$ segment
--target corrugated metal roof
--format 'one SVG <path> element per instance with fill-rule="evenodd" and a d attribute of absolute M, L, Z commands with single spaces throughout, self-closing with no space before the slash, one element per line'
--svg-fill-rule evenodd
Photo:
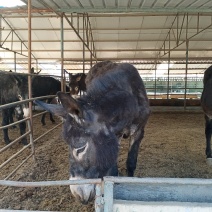
<path fill-rule="evenodd" d="M 32 66 L 47 72 L 52 71 L 60 73 L 61 50 L 61 12 L 65 12 L 64 25 L 64 68 L 71 72 L 82 72 L 83 50 L 83 17 L 82 13 L 86 12 L 84 21 L 85 34 L 84 33 L 85 51 L 85 72 L 89 69 L 91 56 L 89 50 L 90 48 L 99 60 L 127 61 L 136 65 L 143 74 L 154 74 L 155 68 L 155 63 L 167 63 L 169 59 L 169 49 L 170 51 L 170 61 L 175 64 L 170 68 L 170 74 L 174 74 L 185 73 L 186 49 L 186 40 L 188 40 L 188 60 L 189 64 L 188 69 L 188 74 L 196 74 L 200 73 L 212 63 L 211 54 L 212 50 L 211 46 L 212 38 L 212 22 L 211 15 L 212 1 L 206 0 L 123 0 L 122 1 L 114 0 L 32 0 Z M 0 54 L 0 69 L 7 70 L 14 69 L 16 60 L 16 70 L 27 72 L 28 40 L 28 28 L 27 5 L 22 7 L 7 9 L 0 9 L 2 15 L 0 29 L 1 27 L 0 39 L 1 43 Z M 22 0 L 27 4 L 28 1 Z"/>

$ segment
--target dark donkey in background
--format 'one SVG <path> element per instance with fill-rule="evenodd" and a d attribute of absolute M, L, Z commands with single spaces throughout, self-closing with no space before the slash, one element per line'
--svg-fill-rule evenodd
<path fill-rule="evenodd" d="M 104 176 L 118 176 L 118 171 L 117 163 L 119 146 L 121 138 L 129 138 L 130 142 L 127 163 L 127 170 L 128 176 L 133 176 L 136 166 L 139 146 L 144 135 L 144 128 L 147 122 L 150 112 L 149 104 L 143 82 L 138 72 L 134 66 L 126 63 L 118 65 L 109 61 L 105 61 L 97 64 L 92 67 L 86 78 L 87 93 L 78 99 L 74 99 L 69 95 L 59 92 L 57 95 L 60 100 L 62 105 L 50 105 L 40 102 L 36 102 L 46 109 L 64 118 L 63 132 L 63 136 L 70 148 L 70 179 L 102 178 Z M 88 185 L 78 185 L 70 186 L 71 191 L 74 196 L 83 203 L 86 203 L 94 198 L 95 194 L 95 185 L 86 184 Z"/>
<path fill-rule="evenodd" d="M 69 74 L 69 82 L 70 94 L 73 95 L 78 95 L 79 91 L 81 94 L 81 91 L 86 92 L 86 83 L 85 85 L 86 74 L 82 73 L 80 73 L 74 74 L 66 72 Z"/>
<path fill-rule="evenodd" d="M 50 95 L 57 95 L 55 94 L 59 91 L 61 91 L 61 82 L 58 80 L 52 77 L 48 76 L 34 76 L 32 79 L 32 97 L 38 97 Z M 46 124 L 45 122 L 45 118 L 46 114 L 43 114 L 41 119 L 41 123 L 44 125 Z M 55 121 L 53 118 L 52 113 L 50 113 L 50 120 L 53 122 L 51 123 L 55 123 Z M 51 103 L 52 102 L 54 98 L 48 98 L 47 101 L 47 103 Z M 66 86 L 66 92 L 69 92 L 69 88 L 70 87 Z"/>
<path fill-rule="evenodd" d="M 10 103 L 18 101 L 21 99 L 24 100 L 24 99 L 28 99 L 28 83 L 27 78 L 28 77 L 19 75 L 13 74 L 0 73 L 0 103 L 1 105 Z M 14 107 L 16 111 L 16 116 L 18 120 L 22 120 L 24 116 L 28 116 L 28 106 L 24 104 L 22 105 L 18 105 L 15 107 L 14 106 L 10 108 L 2 109 L 2 126 L 7 126 L 10 122 L 11 114 L 14 110 Z M 6 129 L 3 129 L 4 139 L 5 143 L 9 145 L 10 141 L 8 133 L 8 128 L 4 128 Z M 26 122 L 23 122 L 19 124 L 20 130 L 20 134 L 23 135 L 26 131 Z M 26 137 L 22 139 L 22 144 L 27 144 L 27 140 Z"/>
<path fill-rule="evenodd" d="M 201 105 L 205 114 L 205 127 L 206 145 L 206 154 L 207 158 L 212 158 L 211 149 L 211 144 L 212 126 L 212 66 L 209 67 L 209 68 L 205 70 L 204 75 L 203 83 L 204 85 L 202 94 L 201 99 Z"/>

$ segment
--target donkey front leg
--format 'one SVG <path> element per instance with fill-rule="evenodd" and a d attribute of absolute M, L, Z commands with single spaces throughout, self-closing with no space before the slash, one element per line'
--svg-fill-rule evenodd
<path fill-rule="evenodd" d="M 143 139 L 144 135 L 144 129 L 140 129 L 142 130 L 136 132 L 134 136 L 133 134 L 133 137 L 129 138 L 132 140 L 130 140 L 130 144 L 128 154 L 127 161 L 126 165 L 127 163 L 127 173 L 129 177 L 133 177 L 134 176 L 134 172 L 136 168 L 137 160 L 138 153 L 140 144 L 142 139 Z"/>
<path fill-rule="evenodd" d="M 3 109 L 2 112 L 2 126 L 10 125 L 9 124 L 9 114 L 10 116 L 9 111 L 9 109 Z M 3 134 L 5 135 L 3 135 L 5 143 L 8 144 L 10 143 L 10 140 L 8 134 L 8 128 L 4 128 L 3 130 Z"/>
<path fill-rule="evenodd" d="M 54 123 L 55 123 L 55 121 L 53 117 L 53 114 L 51 113 L 49 113 L 51 122 Z M 48 98 L 47 103 L 51 104 L 53 100 L 54 99 L 49 99 Z M 43 118 L 45 119 L 45 117 Z M 44 121 L 45 124 L 45 120 Z M 43 125 L 45 125 L 44 123 Z M 43 113 L 43 115 L 44 115 L 44 114 Z M 42 121 L 42 123 L 43 123 L 43 122 Z"/>

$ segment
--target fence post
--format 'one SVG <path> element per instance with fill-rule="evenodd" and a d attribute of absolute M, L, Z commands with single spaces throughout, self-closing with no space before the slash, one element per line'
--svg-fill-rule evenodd
<path fill-rule="evenodd" d="M 108 181 L 104 181 L 104 212 L 112 212 L 113 210 L 113 190 L 114 182 Z"/>

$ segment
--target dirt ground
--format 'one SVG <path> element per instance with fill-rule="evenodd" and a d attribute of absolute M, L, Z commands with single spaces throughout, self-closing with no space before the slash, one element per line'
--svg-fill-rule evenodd
<path fill-rule="evenodd" d="M 166 112 L 167 113 L 153 112 L 150 117 L 145 132 L 145 136 L 142 142 L 139 153 L 137 167 L 135 174 L 136 177 L 148 177 L 193 178 L 212 178 L 212 168 L 207 165 L 205 155 L 204 120 L 203 113 L 198 113 Z M 65 186 L 34 188 L 21 188 L 0 186 L 0 209 L 29 210 L 74 211 L 72 212 L 85 211 L 94 211 L 93 203 L 86 205 L 82 205 L 74 200 L 70 194 L 69 187 Z M 47 135 L 35 144 L 35 149 L 36 163 L 32 158 L 20 169 L 14 177 L 9 180 L 30 181 L 59 180 L 67 180 L 69 176 L 68 147 L 61 139 L 61 127 Z M 125 176 L 125 164 L 128 146 L 128 141 L 123 141 L 120 148 L 119 167 L 120 174 Z M 24 151 L 21 156 L 13 160 L 11 165 L 7 166 L 0 170 L 0 179 L 4 179 L 17 164 L 31 152 L 29 151 Z M 34 139 L 56 124 L 51 124 L 49 119 L 46 120 L 47 126 L 41 126 L 39 116 L 34 121 Z M 22 148 L 22 144 L 17 144 L 0 154 L 0 165 L 4 161 L 20 148 Z M 18 132 L 18 129 L 10 129 L 9 135 L 13 140 Z M 0 131 L 0 149 L 4 146 L 2 135 Z M 57 118 L 56 123 L 61 122 Z"/>

